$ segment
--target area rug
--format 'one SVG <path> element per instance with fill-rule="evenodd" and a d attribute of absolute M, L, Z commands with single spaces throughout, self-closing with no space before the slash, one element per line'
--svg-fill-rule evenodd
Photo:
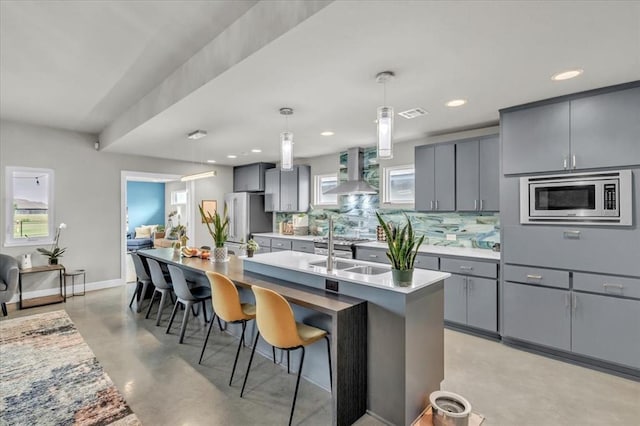
<path fill-rule="evenodd" d="M 0 322 L 0 425 L 109 425 L 128 426 L 141 424 L 109 377 L 105 372 L 65 311 L 63 310 L 8 320 Z"/>

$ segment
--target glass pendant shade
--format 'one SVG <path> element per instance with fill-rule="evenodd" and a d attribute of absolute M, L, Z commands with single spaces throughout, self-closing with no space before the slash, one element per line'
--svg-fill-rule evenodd
<path fill-rule="evenodd" d="M 281 170 L 293 170 L 293 134 L 290 132 L 282 132 L 281 135 Z"/>
<path fill-rule="evenodd" d="M 377 150 L 377 155 L 379 159 L 389 159 L 393 158 L 393 143 L 392 139 L 393 133 L 393 124 L 394 118 L 393 107 L 382 106 L 377 108 L 377 131 L 378 135 Z"/>

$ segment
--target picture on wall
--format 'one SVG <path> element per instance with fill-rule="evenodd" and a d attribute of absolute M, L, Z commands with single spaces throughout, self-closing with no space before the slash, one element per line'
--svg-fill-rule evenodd
<path fill-rule="evenodd" d="M 216 212 L 217 208 L 217 201 L 215 200 L 202 200 L 201 205 L 206 217 L 202 217 L 202 223 L 206 223 L 207 222 L 211 223 L 211 220 L 209 215 L 214 216 Z"/>

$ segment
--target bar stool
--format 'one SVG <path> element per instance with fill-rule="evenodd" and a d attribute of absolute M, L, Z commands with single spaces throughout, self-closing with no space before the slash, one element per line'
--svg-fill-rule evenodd
<path fill-rule="evenodd" d="M 242 334 L 238 346 L 229 383 L 230 387 L 231 386 L 236 367 L 239 354 L 241 347 L 243 346 L 247 321 L 255 319 L 256 315 L 255 305 L 247 303 L 241 303 L 238 291 L 234 283 L 226 276 L 217 272 L 207 271 L 206 275 L 211 285 L 212 299 L 212 303 L 214 314 L 209 326 L 206 338 L 203 345 L 199 361 L 198 363 L 201 364 L 210 333 L 214 323 L 216 316 L 228 323 L 242 323 Z"/>
<path fill-rule="evenodd" d="M 137 301 L 137 313 L 141 312 L 142 301 L 144 298 L 148 285 L 152 284 L 151 279 L 148 274 L 145 268 L 142 260 L 140 256 L 135 253 L 131 254 L 137 278 L 136 287 L 129 305 L 129 308 L 131 308 L 133 302 L 141 287 L 140 295 Z"/>
<path fill-rule="evenodd" d="M 161 295 L 157 313 L 156 326 L 159 326 L 161 317 L 167 294 L 168 294 L 173 301 L 172 293 L 173 289 L 172 283 L 167 281 L 159 263 L 153 259 L 147 259 L 147 263 L 149 267 L 152 282 L 155 288 L 145 317 L 148 319 L 151 311 L 156 293 L 160 293 Z"/>
<path fill-rule="evenodd" d="M 302 353 L 289 420 L 291 426 L 305 355 L 305 347 L 323 338 L 326 340 L 329 365 L 330 385 L 332 389 L 332 374 L 330 344 L 327 332 L 321 329 L 297 322 L 290 305 L 284 297 L 274 291 L 256 286 L 252 286 L 256 301 L 256 320 L 258 328 L 240 396 L 243 396 L 244 390 L 260 334 L 266 342 L 275 347 L 288 352 L 292 350 L 301 349 Z"/>
<path fill-rule="evenodd" d="M 197 303 L 202 303 L 203 312 L 205 323 L 207 322 L 206 313 L 206 300 L 211 298 L 211 288 L 202 286 L 191 289 L 188 286 L 182 270 L 178 267 L 169 264 L 168 267 L 174 291 L 177 297 L 166 333 L 168 334 L 170 330 L 178 308 L 181 303 L 184 307 L 184 313 L 180 333 L 179 344 L 183 343 L 185 333 L 187 325 L 190 309 L 194 307 Z"/>

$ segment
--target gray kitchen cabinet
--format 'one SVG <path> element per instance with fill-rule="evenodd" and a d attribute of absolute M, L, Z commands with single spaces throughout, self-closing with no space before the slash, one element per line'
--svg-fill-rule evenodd
<path fill-rule="evenodd" d="M 640 300 L 625 299 L 607 296 L 580 293 L 574 292 L 572 302 L 573 306 L 572 327 L 572 351 L 587 356 L 636 368 L 640 368 Z"/>
<path fill-rule="evenodd" d="M 537 225 L 533 226 L 514 225 L 502 227 L 503 240 L 502 255 L 505 263 L 579 271 L 618 275 L 640 276 L 640 265 L 638 253 L 640 242 L 637 231 L 631 229 L 604 227 L 600 228 L 580 226 L 547 226 Z"/>
<path fill-rule="evenodd" d="M 435 270 L 435 271 L 439 270 L 439 257 L 422 253 L 418 253 L 415 258 L 414 267 L 422 269 Z"/>
<path fill-rule="evenodd" d="M 273 249 L 284 250 L 291 250 L 292 248 L 292 240 L 288 239 L 280 238 L 272 238 L 271 241 L 271 247 L 273 252 Z"/>
<path fill-rule="evenodd" d="M 502 325 L 502 336 L 508 337 L 568 351 L 571 349 L 571 312 L 570 291 L 505 282 L 503 286 L 502 303 L 503 320 Z"/>
<path fill-rule="evenodd" d="M 303 165 L 299 166 L 297 165 L 290 171 L 284 171 L 280 169 L 275 169 L 267 171 L 265 179 L 266 183 L 265 188 L 265 211 L 290 212 L 307 212 L 310 201 L 310 166 Z"/>
<path fill-rule="evenodd" d="M 505 111 L 501 112 L 500 123 L 500 132 L 502 140 L 502 166 L 504 174 L 529 173 L 562 170 L 568 165 L 569 157 L 570 117 L 570 101 L 566 101 L 546 105 Z"/>
<path fill-rule="evenodd" d="M 477 260 L 473 260 L 465 258 L 455 258 L 441 257 L 440 270 L 446 272 L 485 277 L 497 279 L 498 270 L 496 262 Z"/>
<path fill-rule="evenodd" d="M 630 89 L 581 98 L 571 101 L 571 150 L 575 160 L 574 168 L 612 167 L 626 165 L 640 165 L 640 86 Z"/>
<path fill-rule="evenodd" d="M 265 171 L 265 212 L 274 212 L 279 210 L 280 206 L 280 170 L 276 168 Z"/>
<path fill-rule="evenodd" d="M 269 163 L 256 163 L 240 166 L 233 167 L 233 182 L 234 192 L 261 192 L 265 190 L 265 174 L 266 170 L 275 167 L 275 164 Z"/>
<path fill-rule="evenodd" d="M 415 149 L 415 207 L 417 211 L 455 211 L 455 143 L 418 146 Z"/>
<path fill-rule="evenodd" d="M 456 211 L 499 211 L 499 143 L 498 136 L 487 138 L 456 143 Z"/>
<path fill-rule="evenodd" d="M 390 264 L 390 262 L 386 254 L 387 249 L 382 249 L 367 247 L 360 247 L 356 246 L 356 254 L 355 256 L 357 260 L 361 260 L 375 262 Z"/>
<path fill-rule="evenodd" d="M 621 88 L 615 88 L 608 92 L 593 94 L 579 94 L 556 101 L 550 100 L 541 105 L 519 106 L 501 111 L 500 124 L 502 143 L 502 166 L 504 175 L 523 173 L 530 173 L 606 167 L 631 166 L 640 164 L 640 145 L 637 138 L 640 133 L 640 87 L 635 83 Z"/>
<path fill-rule="evenodd" d="M 459 324 L 466 325 L 467 321 L 467 288 L 466 276 L 452 274 L 451 277 L 444 279 L 444 319 L 448 321 L 454 322 Z"/>
<path fill-rule="evenodd" d="M 313 241 L 303 240 L 292 240 L 292 250 L 295 251 L 310 253 L 314 253 L 315 248 L 314 247 L 314 243 Z"/>
<path fill-rule="evenodd" d="M 471 276 L 454 274 L 449 278 L 445 279 L 445 301 L 444 318 L 448 321 L 496 333 L 497 331 L 497 284 L 496 280 Z"/>

